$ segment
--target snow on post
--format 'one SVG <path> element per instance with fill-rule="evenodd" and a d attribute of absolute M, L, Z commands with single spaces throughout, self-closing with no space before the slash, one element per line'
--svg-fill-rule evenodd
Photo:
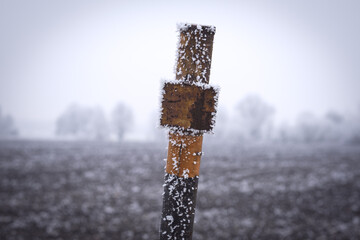
<path fill-rule="evenodd" d="M 219 89 L 210 85 L 209 82 L 213 44 L 213 40 L 215 32 L 215 27 L 189 24 L 178 24 L 179 38 L 179 42 L 176 60 L 177 60 L 175 72 L 176 80 L 165 82 L 162 90 L 163 94 L 160 125 L 170 129 L 167 161 L 165 171 L 165 180 L 163 198 L 163 206 L 160 233 L 160 240 L 171 239 L 178 239 L 191 240 L 192 238 L 196 201 L 197 190 L 199 175 L 202 150 L 203 133 L 211 132 L 215 123 L 215 116 Z"/>

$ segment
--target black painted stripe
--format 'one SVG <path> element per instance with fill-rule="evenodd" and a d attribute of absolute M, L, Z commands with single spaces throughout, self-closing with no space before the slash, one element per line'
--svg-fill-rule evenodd
<path fill-rule="evenodd" d="M 160 230 L 160 240 L 166 240 L 170 239 L 175 240 L 191 240 L 192 238 L 194 218 L 195 214 L 196 198 L 198 182 L 199 177 L 189 178 L 183 178 L 175 175 L 165 174 L 165 180 L 163 198 L 163 206 L 161 223 Z"/>

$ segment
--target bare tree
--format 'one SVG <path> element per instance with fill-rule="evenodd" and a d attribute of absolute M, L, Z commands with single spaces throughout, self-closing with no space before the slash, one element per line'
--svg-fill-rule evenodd
<path fill-rule="evenodd" d="M 322 141 L 324 140 L 324 129 L 323 124 L 321 124 L 320 120 L 317 119 L 316 116 L 309 112 L 304 112 L 299 115 L 297 119 L 296 128 L 298 134 L 297 135 L 298 140 L 299 140 L 306 143 L 310 143 Z"/>
<path fill-rule="evenodd" d="M 129 131 L 133 124 L 133 115 L 131 110 L 128 106 L 123 103 L 119 102 L 115 107 L 112 113 L 112 125 L 117 137 L 119 141 L 123 140 L 125 134 Z"/>
<path fill-rule="evenodd" d="M 360 104 L 358 104 L 357 109 L 357 110 L 348 123 L 348 130 L 346 142 L 353 144 L 360 144 Z"/>
<path fill-rule="evenodd" d="M 276 129 L 276 139 L 280 141 L 285 143 L 287 142 L 291 142 L 295 140 L 295 136 L 294 127 L 289 125 L 287 122 L 282 122 Z"/>
<path fill-rule="evenodd" d="M 335 111 L 328 111 L 325 115 L 323 121 L 323 135 L 324 141 L 329 142 L 334 142 L 343 141 L 345 137 L 345 127 L 346 129 L 345 119 L 341 114 Z"/>
<path fill-rule="evenodd" d="M 255 95 L 250 95 L 240 101 L 236 108 L 238 116 L 237 121 L 239 128 L 240 134 L 242 138 L 256 140 L 262 140 L 269 137 L 271 131 L 272 123 L 271 119 L 275 111 L 273 107 L 264 102 L 261 98 Z"/>
<path fill-rule="evenodd" d="M 108 138 L 109 134 L 109 130 L 108 123 L 106 119 L 102 109 L 99 107 L 85 107 L 74 104 L 66 109 L 60 116 L 57 120 L 56 131 L 57 135 L 62 136 L 68 136 L 76 138 L 94 140 L 104 140 Z"/>
<path fill-rule="evenodd" d="M 325 115 L 325 119 L 332 123 L 333 124 L 340 124 L 344 122 L 344 117 L 339 113 L 335 111 L 328 111 Z"/>
<path fill-rule="evenodd" d="M 10 115 L 3 115 L 0 107 L 0 138 L 4 138 L 13 137 L 18 135 L 18 132 L 15 126 L 13 119 Z"/>

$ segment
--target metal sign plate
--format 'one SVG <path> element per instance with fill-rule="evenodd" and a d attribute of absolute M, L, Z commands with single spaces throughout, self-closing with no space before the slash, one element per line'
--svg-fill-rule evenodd
<path fill-rule="evenodd" d="M 216 109 L 217 91 L 212 87 L 208 85 L 204 88 L 200 86 L 188 84 L 168 82 L 164 84 L 164 93 L 162 103 L 162 113 L 160 123 L 162 126 L 171 127 L 187 130 L 197 130 L 203 132 L 208 132 L 212 130 Z"/>

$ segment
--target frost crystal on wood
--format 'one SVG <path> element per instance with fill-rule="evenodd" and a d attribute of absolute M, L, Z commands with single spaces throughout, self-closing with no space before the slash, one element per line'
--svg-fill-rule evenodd
<path fill-rule="evenodd" d="M 189 223 L 193 222 L 194 218 L 196 201 L 195 203 L 198 181 L 198 177 L 192 178 L 181 178 L 174 175 L 166 174 L 165 177 L 164 198 L 163 213 L 163 219 L 161 229 L 167 229 L 161 232 L 161 239 L 191 239 L 192 233 L 192 229 L 189 227 L 187 227 Z"/>
<path fill-rule="evenodd" d="M 211 66 L 212 47 L 213 39 L 215 32 L 215 26 L 205 26 L 186 24 L 179 24 L 178 27 L 179 37 L 178 50 L 176 58 L 177 63 L 175 72 L 177 80 L 186 82 L 190 82 L 205 83 L 205 84 L 209 83 L 210 70 Z"/>
<path fill-rule="evenodd" d="M 197 84 L 191 84 L 178 81 L 172 82 L 165 82 L 163 89 L 163 98 L 161 104 L 161 115 L 160 124 L 165 127 L 169 128 L 171 133 L 178 132 L 189 135 L 200 134 L 211 132 L 214 126 L 218 95 L 219 90 L 215 87 L 213 87 L 208 84 L 201 83 Z"/>
<path fill-rule="evenodd" d="M 209 85 L 213 39 L 215 32 L 215 27 L 187 24 L 178 24 L 179 37 L 178 50 L 176 55 L 175 80 L 164 82 L 162 92 L 161 125 L 170 129 L 169 138 L 169 145 L 164 188 L 163 201 L 163 207 L 160 236 L 160 240 L 171 239 L 177 239 L 192 240 L 192 234 L 195 210 L 197 189 L 200 166 L 200 161 L 202 153 L 202 133 L 211 132 L 215 122 L 215 118 L 219 88 Z"/>

